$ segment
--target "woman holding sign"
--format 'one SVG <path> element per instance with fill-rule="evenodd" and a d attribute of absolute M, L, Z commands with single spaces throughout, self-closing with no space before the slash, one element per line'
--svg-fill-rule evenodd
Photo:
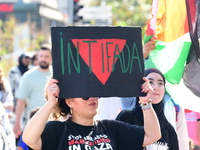
<path fill-rule="evenodd" d="M 23 139 L 25 143 L 35 150 L 55 150 L 59 149 L 78 150 L 104 150 L 102 149 L 111 150 L 131 150 L 142 150 L 142 147 L 153 143 L 161 137 L 159 124 L 150 100 L 151 95 L 154 91 L 152 87 L 151 87 L 147 78 L 143 78 L 144 82 L 141 87 L 142 88 L 142 92 L 147 93 L 147 96 L 139 98 L 140 100 L 143 116 L 144 115 L 144 127 L 129 124 L 122 122 L 114 120 L 109 120 L 95 121 L 94 118 L 97 112 L 98 104 L 98 97 L 69 98 L 65 99 L 57 98 L 55 97 L 59 97 L 59 92 L 58 81 L 54 79 L 50 80 L 46 89 L 48 100 L 44 106 L 33 116 L 26 126 L 23 135 Z M 61 116 L 63 117 L 70 116 L 66 121 L 50 121 L 46 123 L 53 109 L 57 111 L 58 115 L 53 116 L 57 118 Z"/>
<path fill-rule="evenodd" d="M 161 133 L 162 137 L 156 142 L 146 147 L 147 149 L 148 150 L 156 149 L 157 150 L 177 150 L 179 149 L 177 135 L 175 130 L 172 125 L 168 122 L 164 114 L 164 104 L 163 100 L 165 92 L 165 78 L 163 74 L 158 70 L 153 68 L 150 68 L 145 70 L 145 76 L 148 78 L 151 85 L 154 90 L 154 92 L 150 97 L 152 101 L 153 107 L 158 117 L 159 123 L 160 123 Z M 134 125 L 139 125 L 141 126 L 145 125 L 145 121 L 143 119 L 143 111 L 139 105 L 137 105 L 131 110 L 124 110 L 120 112 L 116 119 Z"/>

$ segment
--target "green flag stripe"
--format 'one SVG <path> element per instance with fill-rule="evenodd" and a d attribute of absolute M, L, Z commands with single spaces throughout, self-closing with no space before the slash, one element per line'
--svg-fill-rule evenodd
<path fill-rule="evenodd" d="M 156 68 L 160 70 L 165 76 L 168 81 L 169 82 L 173 84 L 177 84 L 179 83 L 183 73 L 185 64 L 189 51 L 191 44 L 191 42 L 181 38 L 180 38 L 175 41 L 169 43 L 165 43 L 161 41 L 157 41 L 155 50 L 151 52 L 149 59 L 145 62 L 145 68 Z"/>

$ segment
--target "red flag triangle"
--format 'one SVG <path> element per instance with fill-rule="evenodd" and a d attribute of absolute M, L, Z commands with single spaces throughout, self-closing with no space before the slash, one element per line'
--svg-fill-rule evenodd
<path fill-rule="evenodd" d="M 104 85 L 107 81 L 118 58 L 116 57 L 119 56 L 123 49 L 126 42 L 126 40 L 124 39 L 72 39 L 72 41 L 74 45 L 77 49 L 80 55 L 84 61 L 89 67 L 90 71 L 92 71 L 100 81 Z"/>

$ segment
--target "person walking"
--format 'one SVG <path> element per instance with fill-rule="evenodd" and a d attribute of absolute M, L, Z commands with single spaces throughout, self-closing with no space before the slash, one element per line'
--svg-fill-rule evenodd
<path fill-rule="evenodd" d="M 11 67 L 11 68 L 8 74 L 8 78 L 10 85 L 11 86 L 13 95 L 15 99 L 14 101 L 14 108 L 16 105 L 16 98 L 15 98 L 16 92 L 18 88 L 20 80 L 23 74 L 27 71 L 28 71 L 28 67 L 30 63 L 30 56 L 28 54 L 24 53 L 20 55 L 18 59 L 18 65 L 16 66 Z"/>
<path fill-rule="evenodd" d="M 44 90 L 48 77 L 52 76 L 52 72 L 51 67 L 50 69 L 52 59 L 50 46 L 46 44 L 42 46 L 38 52 L 38 61 L 39 65 L 31 69 L 24 74 L 21 79 L 19 85 L 18 89 L 16 93 L 17 102 L 15 114 L 16 118 L 14 126 L 14 132 L 17 139 L 21 134 L 23 129 L 21 126 L 20 120 L 21 122 L 21 116 L 25 106 L 26 105 L 28 113 L 27 114 L 27 120 L 28 120 L 30 113 L 30 112 L 33 108 L 40 107 L 45 103 Z M 25 125 L 26 123 L 22 124 Z"/>

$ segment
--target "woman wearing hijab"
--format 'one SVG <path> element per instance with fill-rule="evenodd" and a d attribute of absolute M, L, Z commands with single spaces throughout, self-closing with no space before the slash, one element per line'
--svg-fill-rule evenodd
<path fill-rule="evenodd" d="M 12 89 L 13 95 L 15 98 L 15 92 L 16 92 L 19 85 L 20 80 L 22 75 L 27 71 L 28 71 L 28 67 L 30 62 L 30 57 L 24 53 L 25 54 L 21 54 L 18 59 L 18 64 L 19 62 L 18 66 L 13 66 L 10 70 L 8 75 L 8 79 L 11 87 Z M 14 107 L 16 104 L 16 100 L 14 100 Z"/>
<path fill-rule="evenodd" d="M 9 75 L 8 73 L 8 77 L 12 90 L 13 94 L 15 95 L 15 93 L 18 87 L 21 76 L 27 71 L 28 71 L 28 67 L 30 63 L 30 57 L 24 53 L 25 54 L 21 54 L 18 59 L 18 64 L 19 62 L 18 66 L 13 66 L 10 70 Z"/>
<path fill-rule="evenodd" d="M 157 115 L 160 124 L 161 132 L 162 137 L 159 140 L 152 144 L 145 147 L 144 149 L 149 150 L 155 150 L 153 149 L 160 150 L 179 150 L 177 135 L 173 127 L 167 120 L 164 114 L 164 105 L 163 100 L 165 92 L 165 78 L 163 74 L 158 70 L 153 68 L 150 68 L 145 70 L 145 75 L 149 80 L 150 84 L 154 90 L 154 91 L 150 98 L 152 102 L 152 105 Z M 140 105 L 136 105 L 132 110 L 124 110 L 119 113 L 116 119 L 130 124 L 135 125 L 144 126 L 143 114 Z"/>

